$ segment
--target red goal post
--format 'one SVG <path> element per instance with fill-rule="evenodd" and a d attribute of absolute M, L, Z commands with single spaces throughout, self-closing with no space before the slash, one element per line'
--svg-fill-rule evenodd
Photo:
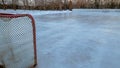
<path fill-rule="evenodd" d="M 32 16 L 28 14 L 12 14 L 0 13 L 0 66 L 2 66 L 6 68 L 28 68 L 35 67 L 37 64 L 37 60 L 36 43 L 36 33 L 35 22 Z"/>

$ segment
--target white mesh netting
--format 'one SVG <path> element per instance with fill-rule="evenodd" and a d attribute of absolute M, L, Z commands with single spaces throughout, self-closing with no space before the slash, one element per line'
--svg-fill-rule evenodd
<path fill-rule="evenodd" d="M 7 68 L 29 68 L 35 64 L 34 62 L 35 60 L 34 48 L 33 35 L 33 27 L 31 22 L 33 21 L 27 16 L 25 16 L 23 17 L 10 18 L 4 17 L 0 17 L 0 65 L 6 66 L 4 67 Z"/>

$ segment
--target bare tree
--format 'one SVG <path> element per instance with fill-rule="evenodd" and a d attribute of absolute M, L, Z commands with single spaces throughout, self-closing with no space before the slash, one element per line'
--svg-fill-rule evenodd
<path fill-rule="evenodd" d="M 62 10 L 62 0 L 58 0 L 58 4 L 59 10 Z"/>
<path fill-rule="evenodd" d="M 2 0 L 3 6 L 5 4 L 4 1 L 5 0 Z"/>
<path fill-rule="evenodd" d="M 66 11 L 67 7 L 67 0 L 64 0 L 64 8 Z"/>
<path fill-rule="evenodd" d="M 24 0 L 26 1 L 26 9 L 29 9 L 29 5 L 28 0 Z"/>
<path fill-rule="evenodd" d="M 72 1 L 70 0 L 68 6 L 69 6 L 69 10 L 72 11 L 73 6 L 72 5 Z"/>
<path fill-rule="evenodd" d="M 79 0 L 77 0 L 76 7 L 79 8 L 81 7 L 81 1 Z"/>
<path fill-rule="evenodd" d="M 14 10 L 15 9 L 16 11 L 17 0 L 12 0 L 12 5 Z"/>
<path fill-rule="evenodd" d="M 101 0 L 95 0 L 95 2 L 94 3 L 96 8 L 99 8 L 99 1 Z"/>
<path fill-rule="evenodd" d="M 40 1 L 36 0 L 35 1 L 35 6 L 37 7 L 38 6 L 38 2 Z"/>
<path fill-rule="evenodd" d="M 43 9 L 46 10 L 46 2 L 48 1 L 44 0 L 43 1 L 44 6 Z"/>
<path fill-rule="evenodd" d="M 24 6 L 25 9 L 29 9 L 28 0 L 23 0 Z"/>
<path fill-rule="evenodd" d="M 2 0 L 3 5 L 3 9 L 6 9 L 6 6 L 4 0 Z"/>

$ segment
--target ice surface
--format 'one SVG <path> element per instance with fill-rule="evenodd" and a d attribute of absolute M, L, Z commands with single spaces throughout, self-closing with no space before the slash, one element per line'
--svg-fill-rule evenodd
<path fill-rule="evenodd" d="M 53 13 L 57 11 L 54 11 L 52 14 L 44 12 L 43 11 L 43 15 L 38 15 L 33 13 L 36 22 L 37 34 L 37 48 L 38 60 L 38 64 L 37 68 L 120 68 L 120 15 L 119 10 L 116 9 L 112 10 L 100 10 L 92 9 L 94 10 L 83 9 L 79 10 L 75 9 L 71 12 L 67 11 L 62 12 L 60 11 L 57 12 L 61 12 L 59 13 Z M 35 11 L 30 11 L 33 12 Z"/>

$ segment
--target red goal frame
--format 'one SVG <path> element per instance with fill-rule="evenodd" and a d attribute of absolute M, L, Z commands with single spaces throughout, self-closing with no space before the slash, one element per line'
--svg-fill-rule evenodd
<path fill-rule="evenodd" d="M 35 67 L 37 64 L 37 54 L 36 41 L 36 32 L 35 21 L 33 17 L 31 16 L 33 15 L 27 14 L 14 14 L 4 13 L 0 13 L 0 17 L 7 18 L 12 18 L 25 17 L 25 16 L 29 17 L 32 21 L 31 23 L 32 23 L 33 37 L 33 41 L 34 49 L 34 63 L 33 67 Z"/>

